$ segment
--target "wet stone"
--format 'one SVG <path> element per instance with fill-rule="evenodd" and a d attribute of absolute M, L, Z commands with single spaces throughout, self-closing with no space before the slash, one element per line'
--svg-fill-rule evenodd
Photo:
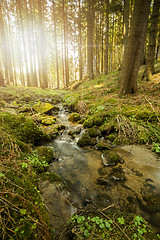
<path fill-rule="evenodd" d="M 119 163 L 124 163 L 124 160 L 120 158 L 118 154 L 115 152 L 111 150 L 109 151 L 110 150 L 105 150 L 102 155 L 101 157 L 104 165 L 107 166 L 115 166 Z"/>

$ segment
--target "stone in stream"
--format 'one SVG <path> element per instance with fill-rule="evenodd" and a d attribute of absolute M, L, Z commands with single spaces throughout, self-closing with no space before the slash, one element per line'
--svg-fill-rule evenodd
<path fill-rule="evenodd" d="M 106 150 L 102 153 L 101 157 L 104 165 L 107 166 L 115 166 L 119 163 L 124 163 L 124 160 L 120 158 L 120 156 L 115 152 L 111 150 Z"/>

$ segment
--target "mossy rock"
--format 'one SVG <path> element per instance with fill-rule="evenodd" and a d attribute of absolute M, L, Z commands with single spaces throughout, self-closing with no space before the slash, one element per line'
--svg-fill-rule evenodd
<path fill-rule="evenodd" d="M 19 140 L 28 144 L 38 145 L 43 142 L 51 140 L 49 136 L 48 136 L 34 123 L 32 119 L 27 118 L 22 115 L 17 115 L 9 113 L 1 113 L 0 116 L 0 122 L 1 126 L 5 129 L 6 132 L 14 136 L 15 137 Z"/>
<path fill-rule="evenodd" d="M 112 150 L 105 150 L 102 155 L 103 164 L 106 166 L 115 166 L 119 163 L 123 163 L 125 161 L 123 160 L 122 160 L 118 154 Z"/>
<path fill-rule="evenodd" d="M 99 115 L 94 115 L 93 117 L 93 121 L 94 125 L 99 126 L 101 126 L 103 123 L 103 117 Z"/>
<path fill-rule="evenodd" d="M 56 123 L 56 118 L 51 116 L 43 116 L 41 119 L 41 123 L 44 125 L 51 125 Z"/>
<path fill-rule="evenodd" d="M 96 148 L 99 150 L 110 150 L 111 149 L 110 146 L 109 146 L 103 142 L 99 142 L 96 144 Z"/>
<path fill-rule="evenodd" d="M 49 136 L 50 136 L 51 139 L 55 139 L 59 134 L 58 125 L 51 125 L 48 127 L 43 129 L 45 133 Z"/>
<path fill-rule="evenodd" d="M 93 119 L 91 117 L 87 119 L 86 119 L 83 124 L 83 127 L 86 128 L 92 128 L 94 125 Z"/>
<path fill-rule="evenodd" d="M 72 122 L 78 122 L 81 118 L 79 113 L 72 113 L 71 115 L 70 113 L 68 120 Z"/>
<path fill-rule="evenodd" d="M 125 182 L 127 179 L 125 175 L 125 173 L 121 166 L 113 168 L 110 174 L 109 175 L 109 179 L 113 181 L 114 182 Z"/>
<path fill-rule="evenodd" d="M 93 127 L 89 129 L 88 132 L 89 136 L 92 137 L 96 137 L 100 135 L 100 131 L 95 127 Z"/>
<path fill-rule="evenodd" d="M 37 102 L 34 106 L 33 104 L 33 108 L 37 113 L 42 114 L 51 114 L 53 109 L 54 109 L 54 106 L 49 103 L 43 103 L 39 101 L 40 102 Z"/>
<path fill-rule="evenodd" d="M 44 146 L 39 146 L 41 147 L 37 147 L 36 150 L 38 154 L 39 158 L 41 158 L 47 162 L 47 163 L 51 163 L 54 159 L 54 157 L 55 159 L 53 150 L 49 148 Z"/>
<path fill-rule="evenodd" d="M 84 133 L 86 134 L 83 134 L 81 138 L 79 139 L 77 144 L 81 147 L 88 146 L 86 145 L 92 146 L 96 144 L 96 141 L 91 138 L 88 133 Z"/>

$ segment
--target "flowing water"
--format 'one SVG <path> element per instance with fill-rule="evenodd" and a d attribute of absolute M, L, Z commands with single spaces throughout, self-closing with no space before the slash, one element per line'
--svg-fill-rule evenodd
<path fill-rule="evenodd" d="M 154 224 L 155 224 L 160 232 L 160 225 L 153 222 L 157 219 L 160 223 L 160 212 L 147 212 L 142 205 L 146 205 L 142 196 L 142 191 L 146 196 L 146 192 L 156 188 L 156 193 L 160 194 L 160 160 L 150 151 L 141 147 L 135 146 L 130 146 L 118 147 L 114 149 L 125 161 L 120 167 L 121 174 L 127 179 L 120 181 L 115 172 L 113 172 L 113 168 L 106 168 L 103 164 L 100 151 L 92 150 L 85 150 L 77 146 L 77 141 L 84 130 L 82 129 L 81 133 L 76 135 L 74 139 L 68 135 L 68 130 L 72 129 L 73 131 L 77 128 L 82 128 L 82 126 L 73 124 L 68 121 L 68 117 L 69 113 L 59 104 L 60 110 L 58 116 L 59 123 L 64 125 L 67 127 L 63 132 L 53 143 L 48 145 L 53 148 L 58 160 L 53 162 L 49 167 L 49 171 L 56 173 L 67 183 L 68 190 L 62 188 L 58 185 L 51 184 L 44 182 L 41 187 L 41 190 L 44 201 L 48 208 L 51 216 L 51 223 L 54 228 L 61 230 L 64 226 L 64 222 L 78 209 L 86 208 L 89 209 L 102 209 L 108 206 L 113 205 L 123 211 L 127 209 L 143 216 Z M 97 184 L 97 179 L 101 179 L 106 181 L 105 184 Z M 100 168 L 104 172 L 100 175 Z M 151 188 L 148 191 L 148 186 Z M 108 179 L 107 176 L 111 176 Z"/>

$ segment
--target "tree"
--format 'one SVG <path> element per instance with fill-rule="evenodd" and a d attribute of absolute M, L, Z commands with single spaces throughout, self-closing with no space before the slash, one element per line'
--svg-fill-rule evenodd
<path fill-rule="evenodd" d="M 143 1 L 145 0 L 135 0 L 134 8 L 132 17 L 131 22 L 130 32 L 128 38 L 126 48 L 126 50 L 123 57 L 121 74 L 120 75 L 120 80 L 119 85 L 121 94 L 128 94 L 135 93 L 137 90 L 137 78 L 140 65 L 140 57 L 143 49 L 141 48 L 144 46 L 145 36 L 147 25 L 150 8 L 150 6 L 151 0 Z"/>
<path fill-rule="evenodd" d="M 65 85 L 67 89 L 69 82 L 69 66 L 68 51 L 68 33 L 67 29 L 68 31 L 67 26 L 67 7 L 65 5 L 65 0 L 63 0 L 63 26 L 64 30 L 63 28 L 64 32 L 64 51 L 65 67 Z"/>
<path fill-rule="evenodd" d="M 59 89 L 59 84 L 60 86 L 59 81 L 59 70 L 58 57 L 58 53 L 57 40 L 57 36 L 56 21 L 55 7 L 55 3 L 53 0 L 53 16 L 54 30 L 54 41 L 55 47 L 56 61 L 56 65 L 57 79 L 57 89 Z"/>
<path fill-rule="evenodd" d="M 105 73 L 107 76 L 108 72 L 108 52 L 109 38 L 109 0 L 105 0 L 106 6 L 106 27 L 105 42 Z"/>
<path fill-rule="evenodd" d="M 130 5 L 130 0 L 124 0 L 124 9 L 123 24 L 123 54 L 125 53 L 127 42 L 129 31 L 129 21 Z"/>
<path fill-rule="evenodd" d="M 153 9 L 151 17 L 151 24 L 149 34 L 149 41 L 147 53 L 146 63 L 145 67 L 145 71 L 144 75 L 147 80 L 151 80 L 152 74 L 156 73 L 155 72 L 154 65 L 155 56 L 156 40 L 158 26 L 159 12 L 160 4 L 160 0 L 154 0 Z"/>
<path fill-rule="evenodd" d="M 93 43 L 94 35 L 94 0 L 87 0 L 88 6 L 87 4 L 88 9 L 87 20 L 87 52 L 88 68 L 88 74 L 90 79 L 93 79 L 93 51 L 94 47 Z"/>
<path fill-rule="evenodd" d="M 78 19 L 78 35 L 79 43 L 78 47 L 79 55 L 79 81 L 83 80 L 82 79 L 82 36 L 81 27 L 82 29 L 81 22 L 81 17 L 82 19 L 81 14 L 81 1 L 79 0 L 78 1 L 79 14 Z"/>

